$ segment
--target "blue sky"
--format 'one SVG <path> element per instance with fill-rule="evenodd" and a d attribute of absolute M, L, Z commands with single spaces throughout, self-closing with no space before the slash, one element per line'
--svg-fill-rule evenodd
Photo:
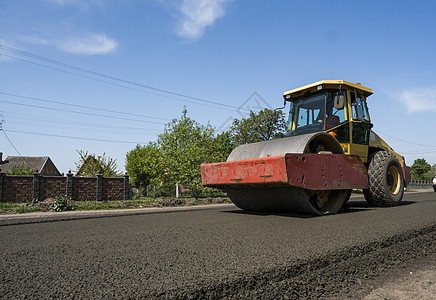
<path fill-rule="evenodd" d="M 0 112 L 3 116 L 3 128 L 13 145 L 0 133 L 0 151 L 7 155 L 17 155 L 15 148 L 23 155 L 50 156 L 62 173 L 74 168 L 78 158 L 77 149 L 107 155 L 116 159 L 120 170 L 124 170 L 125 154 L 138 144 L 156 140 L 165 123 L 180 116 L 185 104 L 189 116 L 203 124 L 209 123 L 217 129 L 225 128 L 233 117 L 239 118 L 250 108 L 281 106 L 283 91 L 324 79 L 342 79 L 371 87 L 375 93 L 368 100 L 375 131 L 398 152 L 405 156 L 410 166 L 416 158 L 424 158 L 431 164 L 436 164 L 435 118 L 436 112 L 436 17 L 436 1 L 341 1 L 179 0 L 26 0 L 14 1 L 0 0 Z"/>

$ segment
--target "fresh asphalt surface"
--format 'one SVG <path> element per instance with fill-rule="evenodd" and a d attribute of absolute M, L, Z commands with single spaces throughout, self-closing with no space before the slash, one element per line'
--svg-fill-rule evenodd
<path fill-rule="evenodd" d="M 93 299 L 182 298 L 256 298 L 261 299 L 284 298 L 320 298 L 348 294 L 359 288 L 360 282 L 413 259 L 421 259 L 436 254 L 436 192 L 406 194 L 402 206 L 387 208 L 368 207 L 362 197 L 353 198 L 341 213 L 332 216 L 316 217 L 289 214 L 285 215 L 246 213 L 231 205 L 214 206 L 208 209 L 145 214 L 21 224 L 0 224 L 0 297 L 4 299 L 44 299 L 73 298 Z"/>

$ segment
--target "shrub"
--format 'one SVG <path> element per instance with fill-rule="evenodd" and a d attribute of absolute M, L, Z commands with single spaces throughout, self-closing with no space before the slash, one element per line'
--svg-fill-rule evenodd
<path fill-rule="evenodd" d="M 73 210 L 73 206 L 70 204 L 69 197 L 65 196 L 57 196 L 51 206 L 51 210 L 57 212 L 72 210 Z"/>

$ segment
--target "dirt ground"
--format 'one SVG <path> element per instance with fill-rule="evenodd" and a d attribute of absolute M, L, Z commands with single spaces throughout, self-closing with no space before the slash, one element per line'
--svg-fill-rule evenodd
<path fill-rule="evenodd" d="M 390 299 L 394 300 L 419 299 L 436 299 L 436 255 L 433 256 L 422 258 L 409 262 L 403 266 L 389 271 L 376 279 L 363 283 L 367 286 L 364 291 L 346 296 L 340 298 L 348 298 L 368 300 Z"/>

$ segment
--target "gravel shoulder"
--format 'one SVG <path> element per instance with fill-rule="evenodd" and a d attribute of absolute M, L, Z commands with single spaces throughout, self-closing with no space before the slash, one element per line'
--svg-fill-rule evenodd
<path fill-rule="evenodd" d="M 34 223 L 51 222 L 64 221 L 80 219 L 107 218 L 133 215 L 154 214 L 187 211 L 208 210 L 220 207 L 225 208 L 234 208 L 234 204 L 210 204 L 206 205 L 187 206 L 171 207 L 160 207 L 146 208 L 124 209 L 101 210 L 79 211 L 51 212 L 37 212 L 22 214 L 18 214 L 0 215 L 0 226 L 14 225 Z"/>
<path fill-rule="evenodd" d="M 384 299 L 390 299 L 403 300 L 416 299 L 431 300 L 435 298 L 436 292 L 436 255 L 435 254 L 424 257 L 421 257 L 402 264 L 381 274 L 374 279 L 364 280 L 357 286 L 347 293 L 343 293 L 334 297 L 330 297 L 329 300 L 350 299 L 375 300 Z"/>

